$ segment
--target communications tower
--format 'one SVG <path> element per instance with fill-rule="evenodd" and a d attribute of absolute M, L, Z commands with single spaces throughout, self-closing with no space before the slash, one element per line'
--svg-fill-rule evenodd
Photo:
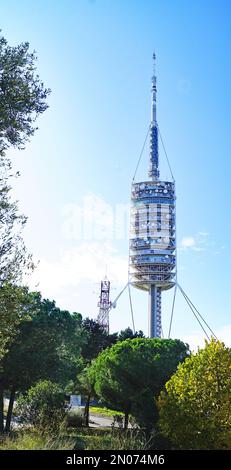
<path fill-rule="evenodd" d="M 110 293 L 110 282 L 105 275 L 105 280 L 101 281 L 101 285 L 99 301 L 97 305 L 99 307 L 99 311 L 97 319 L 98 323 L 103 327 L 105 331 L 109 334 L 109 312 L 111 308 Z"/>
<path fill-rule="evenodd" d="M 155 54 L 153 54 L 153 70 L 151 96 L 151 114 L 149 159 L 150 163 L 148 175 L 149 179 L 145 181 L 132 183 L 131 198 L 131 218 L 130 241 L 129 267 L 130 279 L 131 284 L 137 288 L 145 290 L 149 292 L 149 337 L 161 337 L 162 330 L 161 321 L 161 296 L 163 290 L 167 290 L 173 287 L 175 283 L 176 273 L 176 259 L 175 252 L 176 248 L 175 233 L 175 183 L 171 181 L 162 181 L 159 176 L 158 124 L 157 124 L 156 101 L 157 87 L 156 89 Z"/>

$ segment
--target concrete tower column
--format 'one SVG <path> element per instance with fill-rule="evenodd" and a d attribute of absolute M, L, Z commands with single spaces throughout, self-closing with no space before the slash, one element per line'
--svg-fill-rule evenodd
<path fill-rule="evenodd" d="M 149 292 L 149 316 L 148 331 L 148 335 L 150 338 L 161 337 L 161 289 L 159 288 L 154 284 L 153 283 L 150 287 Z"/>

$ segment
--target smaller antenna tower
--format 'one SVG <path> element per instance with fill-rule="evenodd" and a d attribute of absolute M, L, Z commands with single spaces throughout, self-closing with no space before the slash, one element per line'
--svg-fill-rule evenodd
<path fill-rule="evenodd" d="M 97 305 L 99 308 L 99 312 L 97 318 L 98 323 L 103 327 L 105 331 L 109 334 L 109 312 L 111 308 L 110 293 L 110 282 L 105 275 L 105 279 L 101 281 L 101 287 L 99 301 Z"/>

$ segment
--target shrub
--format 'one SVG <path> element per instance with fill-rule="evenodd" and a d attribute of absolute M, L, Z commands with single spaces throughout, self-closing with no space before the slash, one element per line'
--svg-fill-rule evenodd
<path fill-rule="evenodd" d="M 58 385 L 50 381 L 41 381 L 29 389 L 27 393 L 19 398 L 17 404 L 16 411 L 21 422 L 33 425 L 33 426 L 43 432 L 48 431 L 55 431 L 59 428 L 65 417 L 65 407 L 64 394 L 60 389 Z"/>
<path fill-rule="evenodd" d="M 212 340 L 210 343 L 206 342 L 205 348 L 198 351 L 198 353 L 192 356 L 179 366 L 177 371 L 166 384 L 166 391 L 161 393 L 159 400 L 160 424 L 161 429 L 165 436 L 171 439 L 176 449 L 227 449 L 231 447 L 231 411 L 230 407 L 231 373 L 231 350 L 218 341 Z"/>
<path fill-rule="evenodd" d="M 83 426 L 84 422 L 84 415 L 83 410 L 79 409 L 73 409 L 67 412 L 66 421 L 66 426 L 69 427 L 79 427 Z"/>

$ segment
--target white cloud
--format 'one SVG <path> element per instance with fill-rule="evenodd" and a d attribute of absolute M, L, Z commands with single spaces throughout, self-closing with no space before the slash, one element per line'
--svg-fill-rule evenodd
<path fill-rule="evenodd" d="M 29 282 L 31 289 L 36 287 L 41 291 L 43 295 L 50 296 L 54 298 L 60 295 L 60 292 L 63 288 L 76 287 L 82 282 L 89 283 L 95 283 L 100 281 L 104 277 L 107 267 L 108 277 L 115 282 L 120 283 L 125 283 L 127 279 L 127 271 L 128 261 L 126 256 L 119 255 L 116 249 L 110 243 L 90 242 L 82 242 L 77 247 L 64 251 L 60 259 L 56 262 L 49 261 L 45 259 L 41 260 L 38 267 L 32 275 Z"/>
<path fill-rule="evenodd" d="M 209 234 L 209 232 L 207 232 L 199 231 L 198 234 L 199 235 L 203 237 L 207 237 Z"/>
<path fill-rule="evenodd" d="M 220 340 L 224 342 L 226 346 L 231 347 L 231 326 L 230 324 L 219 328 L 216 332 L 215 330 L 216 335 L 218 338 Z"/>
<path fill-rule="evenodd" d="M 118 240 L 127 239 L 128 235 L 129 215 L 129 204 L 120 204 L 110 205 L 100 197 L 94 194 L 86 194 L 79 205 L 74 203 L 64 205 L 62 209 L 63 222 L 62 227 L 62 234 L 65 239 L 72 240 Z"/>
<path fill-rule="evenodd" d="M 205 251 L 205 248 L 204 248 L 200 246 L 193 246 L 192 249 L 194 251 L 200 252 Z"/>
<path fill-rule="evenodd" d="M 213 255 L 220 255 L 225 248 L 224 246 L 219 246 L 215 241 L 211 239 L 209 232 L 202 231 L 198 231 L 196 234 L 183 237 L 179 245 L 178 250 L 180 252 L 188 252 L 192 251 L 197 252 L 208 252 Z"/>
<path fill-rule="evenodd" d="M 91 193 L 83 196 L 80 204 L 72 203 L 64 205 L 61 210 L 62 220 L 61 231 L 59 241 L 59 253 L 57 253 L 54 261 L 48 257 L 40 259 L 40 263 L 28 282 L 30 289 L 40 290 L 44 297 L 53 298 L 65 308 L 83 308 L 87 311 L 92 308 L 95 299 L 92 295 L 96 284 L 102 280 L 107 272 L 108 278 L 119 287 L 127 283 L 128 256 L 120 253 L 117 249 L 118 240 L 124 240 L 128 247 L 128 232 L 129 210 L 128 204 L 119 204 L 111 205 L 97 195 Z"/>
<path fill-rule="evenodd" d="M 203 332 L 202 331 L 198 331 L 198 332 L 192 335 L 191 334 L 187 334 L 182 337 L 182 340 L 190 345 L 190 349 L 193 351 L 197 351 L 198 347 L 203 348 L 205 343 L 205 336 Z M 230 325 L 225 325 L 221 327 L 214 331 L 214 332 L 219 340 L 223 342 L 227 347 L 231 347 L 231 325 L 229 324 Z"/>
<path fill-rule="evenodd" d="M 209 233 L 207 232 L 199 232 L 195 234 L 195 235 L 183 237 L 180 243 L 179 247 L 179 251 L 183 251 L 190 250 L 199 252 L 206 251 L 211 244 L 211 243 L 208 239 Z"/>
<path fill-rule="evenodd" d="M 191 248 L 195 246 L 196 245 L 196 241 L 194 237 L 190 236 L 191 237 L 184 237 L 181 241 L 180 247 L 181 246 L 183 248 Z"/>

